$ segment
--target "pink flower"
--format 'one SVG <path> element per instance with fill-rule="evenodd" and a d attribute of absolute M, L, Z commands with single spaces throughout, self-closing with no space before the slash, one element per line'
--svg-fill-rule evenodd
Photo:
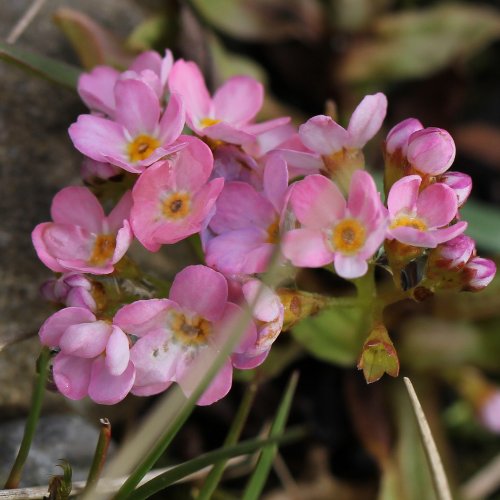
<path fill-rule="evenodd" d="M 291 207 L 302 227 L 291 231 L 284 235 L 282 246 L 283 253 L 295 266 L 308 267 L 321 267 L 333 262 L 337 274 L 346 279 L 356 278 L 364 275 L 368 268 L 367 260 L 371 258 L 384 240 L 387 223 L 386 210 L 383 206 L 372 177 L 366 171 L 358 170 L 353 174 L 347 203 L 336 185 L 328 179 L 320 175 L 312 175 L 296 183 L 292 189 L 290 196 Z"/>
<path fill-rule="evenodd" d="M 394 126 L 388 133 L 385 143 L 385 151 L 387 155 L 392 156 L 399 153 L 399 158 L 406 158 L 406 155 L 408 147 L 408 141 L 411 135 L 415 132 L 423 129 L 423 126 L 419 120 L 412 118 L 408 118 Z"/>
<path fill-rule="evenodd" d="M 176 61 L 170 73 L 169 82 L 170 91 L 183 96 L 186 107 L 186 119 L 189 127 L 199 135 L 234 144 L 242 144 L 253 141 L 257 135 L 288 122 L 290 118 L 280 118 L 257 124 L 252 122 L 262 106 L 264 93 L 262 84 L 247 76 L 236 76 L 229 79 L 217 90 L 212 99 L 205 84 L 203 76 L 197 65 L 193 62 L 181 60 Z"/>
<path fill-rule="evenodd" d="M 207 224 L 215 209 L 215 202 L 224 185 L 223 179 L 219 178 L 208 182 L 213 166 L 213 156 L 208 146 L 195 137 L 183 136 L 182 140 L 187 146 L 176 154 L 171 160 L 159 163 L 149 168 L 140 176 L 133 189 L 133 206 L 131 214 L 131 224 L 137 238 L 149 251 L 158 251 L 161 245 L 174 243 L 202 230 Z"/>
<path fill-rule="evenodd" d="M 407 151 L 407 159 L 410 165 L 420 173 L 435 176 L 443 173 L 450 167 L 454 160 L 456 152 L 455 144 L 450 134 L 445 130 L 433 127 L 429 127 L 415 132 L 409 137 Z"/>
<path fill-rule="evenodd" d="M 93 115 L 80 115 L 77 121 L 70 126 L 69 133 L 75 147 L 83 154 L 97 161 L 114 165 L 134 173 L 140 173 L 148 166 L 181 148 L 182 144 L 174 143 L 182 131 L 185 119 L 184 108 L 181 97 L 175 94 L 171 95 L 166 111 L 161 115 L 161 107 L 157 95 L 147 83 L 133 78 L 116 82 L 114 89 L 116 108 L 113 120 Z"/>
<path fill-rule="evenodd" d="M 472 180 L 470 176 L 464 173 L 450 171 L 446 172 L 438 178 L 439 182 L 446 184 L 454 190 L 457 197 L 458 203 L 458 208 L 462 207 L 467 200 L 472 190 Z"/>
<path fill-rule="evenodd" d="M 474 257 L 469 260 L 462 272 L 464 283 L 463 290 L 476 292 L 483 289 L 494 279 L 496 272 L 496 264 L 492 260 L 479 257 Z"/>
<path fill-rule="evenodd" d="M 98 274 L 108 274 L 114 271 L 113 265 L 121 259 L 128 249 L 133 237 L 128 220 L 132 200 L 130 191 L 126 193 L 106 218 L 102 207 L 96 198 L 89 189 L 82 187 L 67 187 L 57 193 L 53 200 L 51 210 L 53 221 L 37 225 L 32 234 L 32 240 L 38 256 L 47 267 L 56 272 L 77 271 Z"/>
<path fill-rule="evenodd" d="M 135 368 L 130 360 L 129 339 L 120 328 L 105 321 L 98 320 L 92 312 L 87 309 L 78 307 L 68 307 L 57 312 L 48 318 L 41 327 L 39 334 L 42 344 L 51 347 L 57 347 L 61 350 L 56 356 L 53 363 L 54 380 L 60 392 L 70 399 L 78 400 L 88 395 L 91 399 L 100 404 L 114 404 L 124 399 L 132 387 L 135 379 Z"/>
<path fill-rule="evenodd" d="M 139 301 L 123 307 L 116 313 L 115 322 L 121 329 L 139 338 L 131 350 L 131 357 L 138 373 L 131 393 L 144 396 L 162 392 L 173 382 L 177 382 L 188 397 L 193 391 L 196 383 L 196 361 L 202 358 L 214 360 L 226 340 L 227 326 L 242 312 L 240 307 L 228 301 L 228 291 L 226 279 L 219 273 L 205 266 L 198 265 L 187 267 L 177 275 L 171 287 L 169 299 L 156 299 Z M 211 404 L 225 396 L 231 388 L 232 380 L 232 364 L 229 356 L 221 369 L 198 402 L 199 406 Z M 256 329 L 250 325 L 234 352 L 243 352 L 255 343 Z"/>
<path fill-rule="evenodd" d="M 54 278 L 45 282 L 41 288 L 41 293 L 45 299 L 56 303 L 71 307 L 79 307 L 86 308 L 95 313 L 97 307 L 96 302 L 92 294 L 92 282 L 82 274 L 71 272 L 64 274 L 58 278 Z"/>
<path fill-rule="evenodd" d="M 217 202 L 217 210 L 208 227 L 215 235 L 206 245 L 206 260 L 207 264 L 226 274 L 250 274 L 264 272 L 267 268 L 271 256 L 279 239 L 281 213 L 283 211 L 288 184 L 288 179 L 286 163 L 280 156 L 271 156 L 267 162 L 263 182 L 265 190 L 261 193 L 247 183 L 241 182 L 230 182 L 226 184 Z"/>
<path fill-rule="evenodd" d="M 81 168 L 81 178 L 88 184 L 95 184 L 119 175 L 123 173 L 123 170 L 115 166 L 108 163 L 102 163 L 87 157 L 84 157 Z"/>
<path fill-rule="evenodd" d="M 434 248 L 439 244 L 450 240 L 463 233 L 467 227 L 467 223 L 462 221 L 448 227 L 457 214 L 457 197 L 454 191 L 446 185 L 441 183 L 432 184 L 419 193 L 422 178 L 417 175 L 411 175 L 402 178 L 393 185 L 388 196 L 388 207 L 390 218 L 390 225 L 386 235 L 388 239 L 395 239 L 402 243 L 418 247 Z"/>
<path fill-rule="evenodd" d="M 492 432 L 499 434 L 500 432 L 500 390 L 496 389 L 497 390 L 492 390 L 490 394 L 488 394 L 479 410 L 479 417 L 481 421 L 486 428 Z"/>
<path fill-rule="evenodd" d="M 444 243 L 439 245 L 429 253 L 428 266 L 434 266 L 442 271 L 456 271 L 464 267 L 471 257 L 475 255 L 475 241 L 467 235 L 462 234 Z"/>
<path fill-rule="evenodd" d="M 340 126 L 330 116 L 319 115 L 310 119 L 300 127 L 299 134 L 305 146 L 322 156 L 330 156 L 344 149 L 362 149 L 365 145 L 379 130 L 386 115 L 387 100 L 384 94 L 379 93 L 366 96 L 352 114 L 347 130 Z"/>
<path fill-rule="evenodd" d="M 81 98 L 90 110 L 100 112 L 109 117 L 114 118 L 116 107 L 114 88 L 118 80 L 128 78 L 141 79 L 154 90 L 161 101 L 165 95 L 168 76 L 173 63 L 173 58 L 171 53 L 168 49 L 162 59 L 158 53 L 151 51 L 144 52 L 137 57 L 125 73 L 120 73 L 110 66 L 97 66 L 87 73 L 83 73 L 79 79 L 77 89 Z"/>
<path fill-rule="evenodd" d="M 257 329 L 257 336 L 254 344 L 242 353 L 234 353 L 232 356 L 233 365 L 239 369 L 251 369 L 261 364 L 267 357 L 274 342 L 282 330 L 284 318 L 284 307 L 276 293 L 270 288 L 257 279 L 252 279 L 241 285 L 241 292 L 245 301 L 249 307 L 253 306 L 252 311 Z"/>

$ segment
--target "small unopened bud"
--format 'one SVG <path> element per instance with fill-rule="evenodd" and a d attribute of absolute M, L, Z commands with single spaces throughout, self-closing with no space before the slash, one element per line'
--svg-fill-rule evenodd
<path fill-rule="evenodd" d="M 457 196 L 459 208 L 465 203 L 469 196 L 471 192 L 472 188 L 472 180 L 470 176 L 464 173 L 458 172 L 447 172 L 439 178 L 439 182 L 441 182 L 447 185 L 452 188 Z"/>
<path fill-rule="evenodd" d="M 419 120 L 413 118 L 409 118 L 404 120 L 393 127 L 388 133 L 385 144 L 385 150 L 388 155 L 392 155 L 397 151 L 401 151 L 402 156 L 406 156 L 409 137 L 415 132 L 423 129 L 423 126 Z"/>
<path fill-rule="evenodd" d="M 454 271 L 463 268 L 470 259 L 475 254 L 475 241 L 468 236 L 462 234 L 445 243 L 439 245 L 430 251 L 428 261 L 428 266 L 432 271 L 432 268 L 437 268 L 437 270 L 450 271 Z"/>
<path fill-rule="evenodd" d="M 479 257 L 471 258 L 462 271 L 464 280 L 464 285 L 463 290 L 470 291 L 479 291 L 485 288 L 493 279 L 496 273 L 496 265 L 492 260 Z"/>
<path fill-rule="evenodd" d="M 489 430 L 495 433 L 500 433 L 500 389 L 490 393 L 489 397 L 485 399 L 482 406 L 479 411 L 479 417 L 484 426 Z"/>
<path fill-rule="evenodd" d="M 83 180 L 89 184 L 95 184 L 121 174 L 123 170 L 109 163 L 100 162 L 86 157 L 82 162 L 81 169 L 81 175 Z"/>
<path fill-rule="evenodd" d="M 276 291 L 280 301 L 283 304 L 284 310 L 283 330 L 287 330 L 303 319 L 315 314 L 327 305 L 327 298 L 321 295 L 289 289 L 281 288 Z"/>
<path fill-rule="evenodd" d="M 408 161 L 413 168 L 419 172 L 429 175 L 439 175 L 444 173 L 452 164 L 454 160 L 456 152 L 455 144 L 450 134 L 446 131 L 439 128 L 429 127 L 413 133 L 410 137 L 408 142 L 407 157 Z"/>

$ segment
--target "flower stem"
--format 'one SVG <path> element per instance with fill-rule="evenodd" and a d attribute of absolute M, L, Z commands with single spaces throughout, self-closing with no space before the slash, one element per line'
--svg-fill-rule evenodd
<path fill-rule="evenodd" d="M 107 456 L 107 453 L 111 438 L 111 424 L 107 418 L 100 419 L 101 428 L 92 464 L 90 468 L 84 493 L 86 493 L 93 489 L 99 478 Z"/>
<path fill-rule="evenodd" d="M 27 419 L 21 445 L 15 461 L 8 478 L 4 486 L 5 489 L 10 489 L 17 488 L 20 482 L 24 465 L 26 461 L 34 435 L 36 427 L 40 414 L 45 391 L 45 386 L 47 378 L 50 358 L 50 351 L 48 347 L 44 347 L 39 356 L 37 362 L 37 375 L 31 402 L 30 412 Z"/>

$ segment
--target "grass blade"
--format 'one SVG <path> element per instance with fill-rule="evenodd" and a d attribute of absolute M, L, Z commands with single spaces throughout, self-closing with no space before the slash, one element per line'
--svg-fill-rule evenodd
<path fill-rule="evenodd" d="M 261 497 L 261 493 L 263 489 L 268 476 L 271 469 L 274 457 L 277 451 L 277 444 L 266 446 L 262 451 L 258 462 L 254 471 L 247 484 L 242 500 L 257 500 Z M 270 430 L 269 436 L 273 438 L 282 434 L 285 427 L 298 379 L 298 374 L 296 371 L 291 377 Z"/>

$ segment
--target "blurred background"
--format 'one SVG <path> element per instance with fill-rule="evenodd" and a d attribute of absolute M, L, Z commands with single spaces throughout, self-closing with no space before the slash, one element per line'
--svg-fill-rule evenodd
<path fill-rule="evenodd" d="M 367 148 L 368 167 L 374 172 L 383 170 L 381 144 L 389 128 L 407 117 L 416 117 L 425 125 L 448 129 L 457 143 L 457 158 L 452 169 L 468 173 L 474 181 L 473 196 L 462 212 L 482 256 L 498 257 L 500 249 L 500 1 L 381 0 L 47 0 L 15 44 L 87 69 L 102 63 L 125 67 L 134 55 L 142 50 L 172 48 L 174 56 L 194 60 L 200 65 L 212 90 L 232 74 L 249 74 L 266 84 L 267 98 L 260 119 L 289 115 L 297 126 L 314 115 L 333 111 L 344 125 L 362 96 L 380 91 L 388 95 L 389 106 L 384 128 Z M 436 439 L 456 498 L 500 499 L 500 278 L 482 293 L 432 297 L 421 303 L 405 302 L 386 310 L 386 323 L 401 360 L 400 379 L 385 377 L 368 387 L 356 367 L 360 346 L 350 340 L 359 318 L 336 311 L 310 319 L 279 338 L 270 360 L 255 374 L 242 373 L 229 396 L 212 407 L 197 409 L 163 462 L 189 458 L 220 445 L 238 405 L 245 382 L 257 375 L 261 387 L 245 435 L 254 436 L 270 416 L 292 369 L 301 371 L 290 422 L 310 426 L 311 439 L 283 449 L 276 472 L 270 477 L 265 498 L 422 500 L 435 499 L 417 428 L 401 378 L 402 374 L 413 380 Z M 50 276 L 31 248 L 30 232 L 37 223 L 48 220 L 51 198 L 63 186 L 80 183 L 80 158 L 68 139 L 67 128 L 85 110 L 76 93 L 0 61 L 0 308 L 0 450 L 0 479 L 7 471 L 22 435 L 22 420 L 28 410 L 35 361 L 39 348 L 36 332 L 51 310 L 38 295 L 39 285 Z M 75 476 L 84 475 L 94 449 L 97 417 L 108 416 L 115 426 L 117 443 L 131 432 L 152 401 L 131 397 L 113 409 L 85 402 L 70 403 L 53 392 L 48 394 L 37 440 L 40 458 L 32 461 L 24 484 L 44 484 L 56 461 L 64 456 L 73 464 Z M 194 257 L 178 247 L 164 249 L 152 259 L 136 248 L 134 256 L 151 270 L 170 278 Z M 0 39 L 5 40 L 33 2 L 20 0 L 0 3 Z M 299 276 L 301 287 L 334 294 L 344 293 L 343 285 L 316 270 Z M 237 476 L 224 483 L 220 498 L 237 498 L 241 479 Z M 171 498 L 190 498 L 197 487 L 193 484 L 177 487 Z"/>

